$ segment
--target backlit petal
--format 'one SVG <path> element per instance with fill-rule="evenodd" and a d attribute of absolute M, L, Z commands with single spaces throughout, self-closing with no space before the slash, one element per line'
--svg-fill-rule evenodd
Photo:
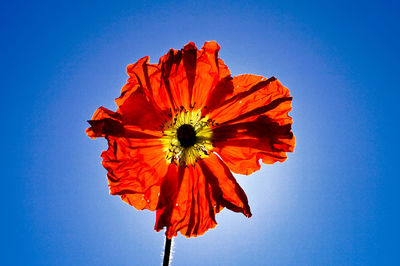
<path fill-rule="evenodd" d="M 120 97 L 116 99 L 116 102 L 119 107 L 117 111 L 122 117 L 122 123 L 125 125 L 132 125 L 141 127 L 143 129 L 160 130 L 163 122 L 167 121 L 167 117 L 165 113 L 161 112 L 153 102 L 153 98 L 151 96 L 147 95 L 145 90 L 139 85 L 132 86 L 129 83 L 123 87 L 129 87 L 124 91 L 123 91 Z"/>
<path fill-rule="evenodd" d="M 150 138 L 144 139 L 117 137 L 108 137 L 109 150 L 102 152 L 103 165 L 108 172 L 107 176 L 109 182 L 110 194 L 116 195 L 120 195 L 123 200 L 138 209 L 146 209 L 155 210 L 158 202 L 158 195 L 162 179 L 165 175 L 168 167 L 165 159 L 165 155 L 162 151 L 162 145 L 159 139 Z"/>
<path fill-rule="evenodd" d="M 129 125 L 123 124 L 124 120 L 120 114 L 107 109 L 103 107 L 99 107 L 96 111 L 93 116 L 93 118 L 87 122 L 92 126 L 85 131 L 89 137 L 93 138 L 110 136 L 119 137 L 136 138 L 141 139 L 154 138 L 158 138 L 162 137 L 162 132 L 159 130 L 143 129 L 142 127 L 134 125 Z"/>
<path fill-rule="evenodd" d="M 250 121 L 254 120 L 260 115 L 265 114 L 274 119 L 280 124 L 287 124 L 292 122 L 291 118 L 287 115 L 291 108 L 291 98 L 288 89 L 281 84 L 276 78 L 265 79 L 259 76 L 245 74 L 235 77 L 232 79 L 231 83 L 227 82 L 226 86 L 233 86 L 233 91 L 231 95 L 227 97 L 214 109 L 209 108 L 206 113 L 219 124 L 226 123 L 228 124 L 240 121 Z"/>
<path fill-rule="evenodd" d="M 193 107 L 196 109 L 200 109 L 205 106 L 209 93 L 215 88 L 219 81 L 225 77 L 230 75 L 229 69 L 225 65 L 222 60 L 218 59 L 218 52 L 220 48 L 216 42 L 213 41 L 205 43 L 201 50 L 198 50 L 193 43 L 187 44 L 184 49 L 178 51 L 171 49 L 169 53 L 160 59 L 162 72 L 162 87 L 169 92 L 173 100 L 175 109 L 178 109 L 182 106 L 187 109 Z"/>
<path fill-rule="evenodd" d="M 201 235 L 209 229 L 214 228 L 217 224 L 215 220 L 215 213 L 219 212 L 220 208 L 213 197 L 213 187 L 207 181 L 198 164 L 192 167 L 186 167 L 178 166 L 171 164 L 168 173 L 164 179 L 161 187 L 159 204 L 157 208 L 157 218 L 155 228 L 158 232 L 166 227 L 166 236 L 171 238 L 179 232 L 187 237 Z"/>
<path fill-rule="evenodd" d="M 214 144 L 216 147 L 214 151 L 218 153 L 231 170 L 236 173 L 248 175 L 255 171 L 260 169 L 259 159 L 262 159 L 263 163 L 271 164 L 277 161 L 282 162 L 287 159 L 286 152 L 293 152 L 295 141 L 294 135 L 291 131 L 291 124 L 279 125 L 280 120 L 272 119 L 265 115 L 258 117 L 255 121 L 243 122 L 230 125 L 222 125 L 214 129 Z"/>
<path fill-rule="evenodd" d="M 91 127 L 86 130 L 87 135 L 92 138 L 103 137 L 107 135 L 115 135 L 115 136 L 123 134 L 122 119 L 121 115 L 106 108 L 100 106 L 95 112 L 91 120 L 88 121 Z"/>
<path fill-rule="evenodd" d="M 142 88 L 150 102 L 154 105 L 155 109 L 160 110 L 167 113 L 173 107 L 170 96 L 165 90 L 161 89 L 161 79 L 162 73 L 160 64 L 153 64 L 149 63 L 149 57 L 147 56 L 135 63 L 127 66 L 127 72 L 129 76 L 128 83 L 122 88 L 121 95 L 123 95 L 125 91 L 128 91 L 132 88 L 138 85 Z"/>
<path fill-rule="evenodd" d="M 198 50 L 192 42 L 188 43 L 182 50 L 177 50 L 171 49 L 167 54 L 160 58 L 159 64 L 152 64 L 148 63 L 148 57 L 144 57 L 134 64 L 128 66 L 127 70 L 130 77 L 127 83 L 121 93 L 123 95 L 137 86 L 141 87 L 147 96 L 161 110 L 165 113 L 171 112 L 174 113 L 182 107 L 188 110 L 192 107 L 199 109 L 205 106 L 210 93 L 217 85 L 221 80 L 229 76 L 230 72 L 222 60 L 218 58 L 218 52 L 220 48 L 216 42 L 213 41 L 205 43 L 201 50 Z"/>
<path fill-rule="evenodd" d="M 240 212 L 249 218 L 251 215 L 250 208 L 248 204 L 247 196 L 235 179 L 227 166 L 216 155 L 212 153 L 210 156 L 198 162 L 199 163 L 205 176 L 207 181 L 210 183 L 214 190 L 220 190 L 220 198 L 216 201 L 224 207 L 236 212 Z"/>
<path fill-rule="evenodd" d="M 228 168 L 216 155 L 212 154 L 208 158 L 198 161 L 200 162 L 192 167 L 184 167 L 173 165 L 170 166 L 168 173 L 164 179 L 161 187 L 159 204 L 157 208 L 157 219 L 155 227 L 157 231 L 161 230 L 166 227 L 166 235 L 170 238 L 174 236 L 179 232 L 187 237 L 191 237 L 201 235 L 209 229 L 216 227 L 215 215 L 224 207 L 237 212 L 241 212 L 248 217 L 252 216 L 248 204 L 247 197 L 230 172 Z"/>

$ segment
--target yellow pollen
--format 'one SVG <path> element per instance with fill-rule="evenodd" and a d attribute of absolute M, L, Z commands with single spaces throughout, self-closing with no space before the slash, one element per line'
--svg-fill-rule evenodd
<path fill-rule="evenodd" d="M 204 158 L 208 156 L 213 147 L 212 142 L 212 131 L 211 127 L 212 121 L 208 116 L 202 117 L 200 110 L 182 110 L 182 111 L 165 124 L 163 128 L 163 137 L 161 138 L 166 156 L 166 160 L 170 163 L 176 163 L 180 165 L 192 165 L 200 158 Z"/>

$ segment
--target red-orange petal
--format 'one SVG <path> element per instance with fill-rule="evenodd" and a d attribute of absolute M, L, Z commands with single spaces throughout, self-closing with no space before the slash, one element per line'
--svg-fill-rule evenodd
<path fill-rule="evenodd" d="M 220 80 L 230 75 L 229 69 L 225 65 L 222 60 L 218 58 L 219 45 L 215 41 L 206 42 L 201 50 L 197 50 L 196 46 L 191 42 L 184 47 L 184 49 L 178 51 L 171 49 L 168 54 L 160 59 L 160 65 L 162 72 L 162 88 L 169 93 L 174 109 L 179 109 L 181 106 L 187 109 L 193 106 L 196 110 L 204 107 L 208 98 L 209 94 L 217 85 Z"/>
<path fill-rule="evenodd" d="M 139 85 L 133 85 L 128 83 L 124 87 L 125 89 L 122 93 L 120 97 L 116 99 L 116 102 L 119 108 L 118 107 L 117 113 L 119 113 L 122 118 L 122 123 L 125 125 L 132 125 L 141 127 L 142 129 L 159 130 L 161 129 L 162 125 L 167 119 L 167 115 L 157 108 L 153 101 L 153 98 L 147 94 L 145 90 Z"/>
<path fill-rule="evenodd" d="M 192 95 L 191 100 L 192 105 L 197 109 L 203 108 L 206 104 L 210 94 L 217 86 L 220 81 L 230 76 L 230 72 L 228 68 L 221 59 L 218 58 L 218 53 L 220 49 L 219 45 L 215 41 L 205 42 L 205 43 L 201 50 L 197 52 L 196 76 L 195 76 Z"/>
<path fill-rule="evenodd" d="M 87 135 L 92 138 L 103 137 L 107 135 L 121 135 L 123 132 L 123 128 L 121 124 L 122 122 L 122 117 L 117 113 L 107 109 L 108 108 L 100 107 L 95 112 L 91 120 L 87 122 L 92 126 L 86 130 Z"/>
<path fill-rule="evenodd" d="M 115 195 L 120 195 L 122 200 L 138 209 L 144 209 L 155 210 L 158 203 L 158 196 L 162 179 L 165 175 L 168 167 L 165 158 L 165 154 L 162 150 L 162 145 L 160 140 L 155 138 L 143 138 L 141 139 L 135 138 L 115 137 L 109 136 L 108 141 L 109 146 L 108 150 L 102 153 L 103 165 L 108 172 L 107 176 L 109 183 L 110 194 Z"/>
<path fill-rule="evenodd" d="M 157 218 L 155 228 L 158 232 L 166 226 L 166 234 L 168 238 L 176 236 L 178 232 L 187 237 L 202 235 L 208 230 L 216 226 L 215 214 L 225 207 L 234 211 L 243 213 L 248 217 L 252 216 L 248 205 L 247 198 L 244 192 L 233 177 L 226 165 L 215 155 L 211 154 L 208 158 L 199 161 L 199 163 L 189 167 L 170 165 L 168 173 L 162 183 L 161 187 L 159 204 L 157 208 Z"/>
<path fill-rule="evenodd" d="M 230 72 L 222 60 L 218 58 L 218 52 L 220 48 L 215 41 L 206 42 L 200 51 L 197 49 L 194 43 L 191 42 L 185 45 L 184 49 L 178 50 L 171 49 L 167 54 L 162 57 L 157 65 L 148 63 L 148 57 L 144 57 L 134 64 L 128 66 L 127 70 L 130 77 L 127 83 L 121 92 L 122 98 L 126 98 L 125 94 L 136 86 L 140 86 L 148 97 L 160 108 L 157 108 L 165 113 L 171 112 L 174 113 L 182 107 L 188 109 L 192 107 L 196 109 L 200 109 L 204 107 L 211 91 L 213 91 L 219 82 L 230 75 Z"/>
<path fill-rule="evenodd" d="M 213 109 L 209 108 L 206 112 L 213 119 L 220 124 L 224 123 L 229 124 L 241 121 L 250 121 L 255 120 L 260 115 L 265 114 L 274 119 L 280 124 L 285 124 L 292 123 L 292 121 L 288 114 L 291 109 L 291 102 L 292 98 L 290 97 L 289 90 L 285 87 L 275 78 L 266 79 L 260 76 L 250 75 L 246 74 L 235 77 L 229 82 L 226 83 L 227 88 L 223 91 L 233 90 L 231 95 L 226 97 L 220 104 Z"/>
<path fill-rule="evenodd" d="M 123 99 L 125 94 L 129 94 L 129 90 L 130 91 L 137 86 L 141 87 L 149 100 L 154 106 L 155 109 L 167 113 L 171 110 L 172 106 L 173 106 L 169 95 L 165 90 L 161 89 L 161 81 L 162 73 L 160 64 L 154 64 L 148 63 L 150 57 L 146 56 L 135 63 L 127 66 L 127 72 L 129 76 L 128 83 L 122 88 L 121 92 L 121 96 L 117 101 L 121 98 Z"/>
<path fill-rule="evenodd" d="M 213 153 L 212 152 L 209 156 L 199 161 L 199 163 L 206 178 L 211 185 L 215 188 L 219 188 L 221 193 L 220 204 L 224 207 L 226 207 L 231 210 L 237 212 L 241 212 L 247 217 L 251 217 L 251 213 L 246 194 L 237 182 L 233 176 L 230 170 L 224 162 Z"/>
<path fill-rule="evenodd" d="M 147 139 L 158 138 L 162 137 L 162 132 L 158 130 L 143 129 L 139 126 L 129 125 L 123 125 L 123 119 L 120 114 L 109 110 L 103 107 L 99 107 L 96 111 L 92 119 L 87 122 L 92 126 L 85 130 L 88 136 L 92 138 L 112 136 L 117 137 L 122 137 L 143 139 Z"/>
<path fill-rule="evenodd" d="M 214 140 L 215 150 L 229 167 L 229 169 L 235 173 L 248 175 L 255 171 L 260 169 L 259 158 L 264 163 L 271 164 L 277 161 L 282 162 L 287 158 L 286 152 L 293 152 L 295 144 L 295 139 L 291 129 L 291 124 L 280 125 L 278 120 L 272 119 L 265 115 L 261 115 L 255 121 L 242 122 L 229 125 L 225 124 L 214 129 Z"/>
<path fill-rule="evenodd" d="M 201 235 L 209 229 L 214 228 L 217 224 L 215 220 L 215 214 L 220 210 L 215 201 L 212 194 L 210 184 L 208 184 L 198 164 L 188 167 L 178 166 L 171 164 L 168 173 L 162 182 L 159 203 L 157 207 L 155 230 L 160 231 L 166 227 L 166 235 L 169 239 L 177 235 L 177 232 L 181 232 L 182 235 L 189 237 Z"/>

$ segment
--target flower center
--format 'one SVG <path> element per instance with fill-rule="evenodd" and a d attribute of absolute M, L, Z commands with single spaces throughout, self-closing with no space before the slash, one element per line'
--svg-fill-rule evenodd
<path fill-rule="evenodd" d="M 213 121 L 207 117 L 201 117 L 201 110 L 188 110 L 182 109 L 180 113 L 177 114 L 162 126 L 163 136 L 161 139 L 164 147 L 163 149 L 166 154 L 166 160 L 170 163 L 176 163 L 180 165 L 194 165 L 198 159 L 207 157 L 213 148 L 212 141 L 212 130 L 211 128 Z"/>
<path fill-rule="evenodd" d="M 188 148 L 189 147 L 194 146 L 194 145 L 196 142 L 196 133 L 192 125 L 187 124 L 183 124 L 185 125 L 180 126 L 177 131 L 177 137 L 182 147 Z"/>

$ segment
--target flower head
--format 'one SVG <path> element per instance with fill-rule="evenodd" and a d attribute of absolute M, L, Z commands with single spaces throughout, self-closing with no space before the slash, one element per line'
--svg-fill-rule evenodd
<path fill-rule="evenodd" d="M 225 207 L 236 212 L 240 212 L 250 218 L 251 214 L 246 195 L 233 176 L 231 172 L 248 175 L 260 168 L 259 159 L 268 164 L 287 159 L 286 152 L 293 152 L 295 140 L 291 130 L 292 119 L 287 115 L 291 108 L 291 98 L 288 90 L 274 77 L 267 79 L 261 76 L 247 74 L 231 77 L 229 69 L 218 56 L 219 47 L 216 42 L 206 42 L 200 51 L 191 42 L 181 50 L 171 50 L 161 58 L 158 64 L 150 64 L 148 56 L 127 67 L 129 78 L 116 101 L 118 108 L 116 113 L 101 106 L 89 121 L 91 127 L 85 130 L 90 138 L 105 137 L 108 141 L 108 150 L 102 153 L 103 165 L 106 169 L 111 194 L 120 195 L 122 200 L 140 210 L 148 209 L 156 212 L 155 230 L 159 231 L 165 228 L 167 237 L 171 238 L 179 232 L 188 237 L 200 235 L 216 225 L 215 214 Z"/>

